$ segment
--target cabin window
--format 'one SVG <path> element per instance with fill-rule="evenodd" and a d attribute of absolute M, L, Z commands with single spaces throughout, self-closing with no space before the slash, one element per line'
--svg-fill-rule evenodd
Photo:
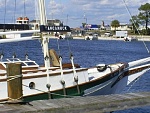
<path fill-rule="evenodd" d="M 31 65 L 37 65 L 33 62 L 25 62 L 26 64 L 30 66 Z"/>

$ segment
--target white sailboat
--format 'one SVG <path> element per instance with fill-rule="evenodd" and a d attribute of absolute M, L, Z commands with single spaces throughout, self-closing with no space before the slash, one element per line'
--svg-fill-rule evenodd
<path fill-rule="evenodd" d="M 7 71 L 6 73 L 7 64 L 12 63 L 22 63 L 22 87 L 23 93 L 20 98 L 22 98 L 26 101 L 30 101 L 39 99 L 60 98 L 64 97 L 81 96 L 101 95 L 108 94 L 112 94 L 121 92 L 123 88 L 129 84 L 149 70 L 150 66 L 149 61 L 150 61 L 150 57 L 127 63 L 120 63 L 105 65 L 107 64 L 99 64 L 94 67 L 90 68 L 83 68 L 78 65 L 74 64 L 74 60 L 73 55 L 70 55 L 70 59 L 71 63 L 63 64 L 62 59 L 53 49 L 49 50 L 48 45 L 49 42 L 47 37 L 42 36 L 42 46 L 44 54 L 44 66 L 40 66 L 34 61 L 27 58 L 23 60 L 16 58 L 11 58 L 4 60 L 1 54 L 0 69 L 0 101 L 6 101 L 10 99 L 8 96 L 8 90 L 7 86 L 9 82 L 15 79 L 11 79 L 7 78 Z M 47 28 L 46 24 L 46 20 L 45 5 L 44 0 L 39 0 L 39 4 L 41 19 L 40 17 L 42 28 Z M 0 41 L 2 43 L 8 42 L 10 40 L 6 41 L 4 39 Z M 18 99 L 14 98 L 13 101 Z M 32 36 L 30 39 L 34 39 Z M 14 41 L 18 41 L 15 38 Z M 16 79 L 17 77 L 19 75 L 16 75 Z M 22 40 L 24 39 L 20 39 L 20 41 Z"/>

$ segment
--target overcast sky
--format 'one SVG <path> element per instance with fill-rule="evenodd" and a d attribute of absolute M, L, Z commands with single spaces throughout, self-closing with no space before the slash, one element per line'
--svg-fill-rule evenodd
<path fill-rule="evenodd" d="M 142 5 L 146 3 L 150 3 L 150 0 L 45 0 L 46 6 L 46 10 L 47 18 L 50 19 L 59 19 L 71 27 L 77 27 L 81 26 L 83 22 L 87 22 L 89 24 L 101 24 L 103 20 L 106 24 L 110 24 L 112 20 L 117 20 L 121 23 L 129 23 L 130 16 L 125 6 L 125 2 L 132 16 L 133 15 L 137 15 L 139 11 L 138 12 L 138 8 Z M 0 19 L 0 23 L 14 23 L 17 17 L 24 16 L 26 16 L 31 20 L 38 18 L 37 13 L 38 12 L 36 8 L 35 7 L 37 3 L 35 3 L 35 0 L 0 0 L 0 12 L 1 14 Z"/>

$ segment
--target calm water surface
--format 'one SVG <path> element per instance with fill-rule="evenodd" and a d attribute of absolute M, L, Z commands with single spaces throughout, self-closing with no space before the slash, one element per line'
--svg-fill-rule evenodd
<path fill-rule="evenodd" d="M 126 42 L 122 41 L 106 40 L 91 41 L 79 40 L 68 40 L 70 41 L 65 40 L 61 40 L 57 41 L 56 39 L 51 39 L 50 42 L 49 48 L 52 48 L 56 50 L 58 54 L 62 56 L 63 60 L 63 62 L 69 62 L 69 56 L 71 52 L 74 56 L 74 62 L 79 64 L 83 67 L 89 67 L 94 66 L 100 63 L 104 63 L 106 64 L 120 62 L 129 62 L 138 59 L 150 56 L 150 55 L 145 48 L 144 44 L 140 41 L 134 42 Z M 25 58 L 24 57 L 27 52 L 29 59 L 32 59 L 36 61 L 41 65 L 43 64 L 43 55 L 41 47 L 40 41 L 36 40 L 33 41 L 17 42 L 14 43 L 0 44 L 0 52 L 4 54 L 4 58 L 10 57 L 15 53 L 17 57 Z M 149 91 L 150 91 L 150 71 L 149 71 L 143 75 L 137 82 L 125 88 L 122 93 L 136 92 Z M 138 108 L 128 110 L 113 112 L 116 113 L 150 113 L 150 106 L 146 107 Z M 145 42 L 148 48 L 149 47 L 150 49 L 150 42 Z"/>

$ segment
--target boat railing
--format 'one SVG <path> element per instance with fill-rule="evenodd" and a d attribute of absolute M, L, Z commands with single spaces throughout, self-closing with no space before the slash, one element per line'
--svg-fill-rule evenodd
<path fill-rule="evenodd" d="M 5 69 L 8 63 L 21 63 L 21 64 L 23 68 L 28 67 L 37 67 L 38 69 L 39 65 L 34 61 L 29 59 L 25 59 L 13 58 L 6 58 L 8 59 L 4 59 L 0 61 L 0 62 L 3 66 Z"/>

